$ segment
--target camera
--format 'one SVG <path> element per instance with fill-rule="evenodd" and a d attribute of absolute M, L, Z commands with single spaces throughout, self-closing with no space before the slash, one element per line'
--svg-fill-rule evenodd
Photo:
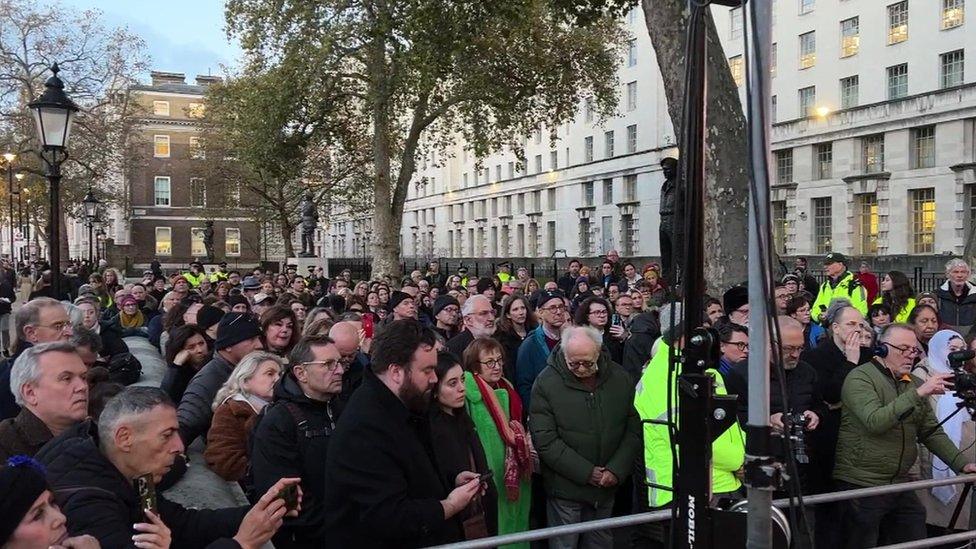
<path fill-rule="evenodd" d="M 953 372 L 954 395 L 962 401 L 966 407 L 976 407 L 976 375 L 965 370 L 964 363 L 976 357 L 976 352 L 968 350 L 949 353 L 947 357 L 950 366 Z"/>
<path fill-rule="evenodd" d="M 805 437 L 805 432 L 809 422 L 809 417 L 805 416 L 802 412 L 793 412 L 784 415 L 786 436 L 790 437 L 793 443 L 794 458 L 798 464 L 804 464 L 809 463 L 809 458 L 806 452 Z"/>

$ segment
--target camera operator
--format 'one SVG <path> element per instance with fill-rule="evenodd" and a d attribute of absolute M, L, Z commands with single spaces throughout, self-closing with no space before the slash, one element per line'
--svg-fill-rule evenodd
<path fill-rule="evenodd" d="M 921 352 L 913 327 L 903 324 L 891 324 L 879 335 L 879 344 L 885 348 L 875 359 L 859 366 L 849 373 L 842 387 L 842 416 L 833 477 L 838 489 L 878 486 L 909 480 L 908 474 L 918 455 L 916 443 L 923 444 L 956 472 L 976 472 L 976 464 L 970 463 L 941 428 L 926 398 L 931 395 L 943 395 L 953 387 L 948 373 L 934 373 L 924 382 L 910 374 L 913 362 Z M 872 547 L 878 544 L 882 524 L 884 524 L 884 541 L 889 544 L 918 540 L 926 537 L 925 510 L 914 492 L 899 492 L 850 500 L 843 503 L 844 539 L 847 547 L 855 548 Z"/>

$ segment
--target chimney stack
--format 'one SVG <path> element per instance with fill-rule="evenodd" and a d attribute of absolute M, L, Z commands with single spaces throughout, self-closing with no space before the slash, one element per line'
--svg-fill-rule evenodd
<path fill-rule="evenodd" d="M 155 86 L 165 84 L 185 84 L 185 73 L 179 73 L 159 71 L 151 71 L 151 77 L 152 85 Z"/>
<path fill-rule="evenodd" d="M 195 79 L 198 86 L 207 87 L 215 83 L 220 83 L 224 80 L 220 76 L 202 75 L 197 75 Z"/>

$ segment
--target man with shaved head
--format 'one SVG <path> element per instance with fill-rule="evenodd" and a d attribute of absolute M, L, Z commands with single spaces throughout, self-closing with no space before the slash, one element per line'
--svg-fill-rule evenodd
<path fill-rule="evenodd" d="M 364 353 L 362 348 L 363 334 L 360 323 L 355 321 L 343 321 L 335 324 L 329 331 L 329 336 L 334 342 L 341 355 L 341 361 L 344 367 L 344 373 L 342 381 L 342 390 L 338 398 L 337 403 L 340 408 L 347 402 L 355 390 L 361 385 L 365 369 L 370 365 L 369 357 Z"/>

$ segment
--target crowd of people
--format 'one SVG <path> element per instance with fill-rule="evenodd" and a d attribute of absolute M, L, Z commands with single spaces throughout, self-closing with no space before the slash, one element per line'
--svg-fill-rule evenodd
<path fill-rule="evenodd" d="M 656 264 L 636 265 L 611 251 L 592 267 L 574 259 L 557 279 L 540 282 L 506 262 L 489 278 L 442 272 L 437 261 L 395 283 L 352 279 L 348 270 L 327 278 L 322 268 L 237 272 L 222 264 L 209 275 L 199 263 L 167 276 L 156 264 L 136 281 L 105 265 L 75 273 L 62 296 L 50 295 L 50 272 L 12 314 L 15 336 L 0 374 L 0 548 L 259 547 L 270 540 L 277 547 L 420 547 L 666 508 L 671 504 L 673 446 L 668 426 L 669 357 L 682 352 L 681 305 Z M 777 360 L 771 366 L 770 424 L 776 434 L 804 431 L 808 456 L 782 455 L 796 461 L 799 487 L 806 494 L 975 472 L 973 423 L 953 392 L 950 353 L 976 347 L 976 291 L 968 264 L 954 259 L 946 266 L 946 282 L 934 293 L 916 294 L 904 273 L 851 272 L 843 253 L 823 257 L 824 282 L 811 277 L 803 257 L 774 286 Z M 815 506 L 807 515 L 796 546 L 859 548 L 917 539 L 966 525 L 948 523 L 962 488 L 949 486 Z M 721 359 L 712 368 L 718 392 L 739 395 L 739 420 L 713 443 L 712 487 L 717 506 L 743 499 L 744 431 L 748 400 L 749 325 L 764 320 L 766 311 L 751 311 L 744 284 L 705 300 L 702 320 L 719 334 Z M 241 488 L 251 506 L 197 511 L 168 500 L 164 493 L 186 473 L 186 448 L 200 446 L 208 468 Z M 555 548 L 667 547 L 668 522 L 635 527 L 624 537 L 607 529 L 556 537 L 547 542 Z M 125 341 L 143 337 L 167 363 L 161 386 L 141 386 L 142 366 Z M 5 291 L 18 285 L 11 269 L 0 272 L 0 319 L 16 296 Z"/>

